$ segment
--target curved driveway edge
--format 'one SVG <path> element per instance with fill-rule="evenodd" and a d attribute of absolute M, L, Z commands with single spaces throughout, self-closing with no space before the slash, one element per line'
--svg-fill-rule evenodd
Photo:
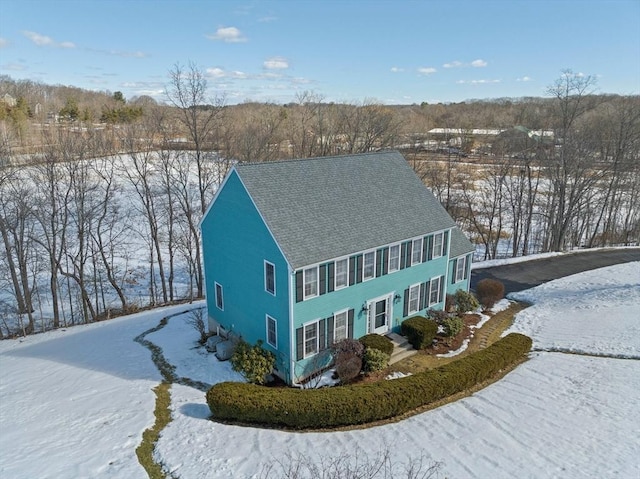
<path fill-rule="evenodd" d="M 489 278 L 501 281 L 505 287 L 505 295 L 511 293 L 531 288 L 552 280 L 590 270 L 622 263 L 640 261 L 640 248 L 599 249 L 594 251 L 583 251 L 517 263 L 474 270 L 472 268 L 471 279 L 471 290 L 475 291 L 477 283 L 482 279 Z"/>

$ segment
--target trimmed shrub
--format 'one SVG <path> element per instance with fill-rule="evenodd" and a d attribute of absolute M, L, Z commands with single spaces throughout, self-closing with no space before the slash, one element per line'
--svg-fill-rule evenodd
<path fill-rule="evenodd" d="M 521 334 L 512 333 L 484 349 L 440 367 L 390 381 L 380 381 L 339 387 L 318 389 L 270 388 L 251 384 L 227 382 L 214 385 L 205 395 L 214 419 L 233 421 L 251 424 L 302 429 L 330 428 L 363 424 L 395 417 L 465 390 L 493 377 L 500 371 L 522 359 L 531 348 L 531 339 Z"/>
<path fill-rule="evenodd" d="M 493 279 L 488 278 L 479 281 L 476 286 L 476 290 L 479 302 L 483 306 L 485 310 L 491 308 L 504 297 L 505 288 L 503 282 Z"/>
<path fill-rule="evenodd" d="M 448 337 L 454 337 L 458 335 L 462 331 L 464 323 L 462 317 L 448 317 L 442 321 L 442 325 L 444 329 L 444 335 Z"/>
<path fill-rule="evenodd" d="M 230 359 L 233 370 L 241 373 L 250 383 L 259 384 L 264 384 L 266 376 L 271 373 L 275 362 L 275 356 L 272 352 L 267 351 L 262 348 L 262 341 L 258 341 L 255 346 L 251 346 L 247 342 L 240 340 L 235 347 L 235 350 Z"/>
<path fill-rule="evenodd" d="M 364 345 L 358 340 L 347 338 L 335 343 L 331 347 L 331 352 L 336 358 L 342 354 L 354 355 L 362 359 L 364 352 Z"/>
<path fill-rule="evenodd" d="M 456 292 L 454 296 L 457 310 L 459 313 L 463 313 L 476 310 L 479 305 L 478 301 L 473 294 L 463 290 L 459 288 Z"/>
<path fill-rule="evenodd" d="M 376 334 L 369 334 L 359 338 L 359 340 L 365 348 L 365 356 L 367 349 L 375 349 L 385 353 L 390 356 L 392 353 L 394 347 L 392 342 L 387 338 L 383 336 Z"/>
<path fill-rule="evenodd" d="M 351 352 L 340 352 L 335 358 L 335 371 L 342 384 L 346 384 L 352 381 L 359 375 L 363 365 L 363 361 L 361 357 Z"/>
<path fill-rule="evenodd" d="M 390 354 L 388 354 L 379 349 L 371 347 L 366 347 L 363 360 L 363 370 L 366 372 L 376 372 L 385 369 L 388 365 L 390 358 Z"/>
<path fill-rule="evenodd" d="M 402 334 L 407 337 L 410 344 L 416 349 L 424 349 L 432 345 L 438 329 L 438 324 L 434 321 L 421 316 L 415 316 L 404 321 L 401 325 Z"/>

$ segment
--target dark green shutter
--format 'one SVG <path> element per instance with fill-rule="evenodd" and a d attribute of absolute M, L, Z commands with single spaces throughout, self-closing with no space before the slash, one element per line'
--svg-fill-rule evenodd
<path fill-rule="evenodd" d="M 412 264 L 412 241 L 408 241 L 410 242 L 407 242 L 406 255 L 406 267 L 410 267 Z"/>
<path fill-rule="evenodd" d="M 444 277 L 441 277 L 441 279 L 439 283 L 439 293 L 438 302 L 442 302 L 443 300 L 443 296 L 444 288 L 445 284 Z"/>
<path fill-rule="evenodd" d="M 327 268 L 325 264 L 319 266 L 319 295 L 322 295 L 326 293 L 327 286 L 326 277 L 326 272 Z"/>
<path fill-rule="evenodd" d="M 375 276 L 379 278 L 382 274 L 382 263 L 383 251 L 384 250 L 380 249 L 376 251 L 375 256 Z"/>
<path fill-rule="evenodd" d="M 304 355 L 304 340 L 303 327 L 301 327 L 296 329 L 296 360 L 300 360 L 303 359 Z"/>
<path fill-rule="evenodd" d="M 433 235 L 429 235 L 431 236 L 428 236 L 427 254 L 428 260 L 430 260 L 432 259 L 433 247 Z"/>
<path fill-rule="evenodd" d="M 319 350 L 321 351 L 326 349 L 327 347 L 326 324 L 326 319 L 322 319 L 318 321 L 318 326 Z"/>
<path fill-rule="evenodd" d="M 355 279 L 356 283 L 361 283 L 363 279 L 363 255 L 360 255 L 356 256 L 356 277 Z"/>
<path fill-rule="evenodd" d="M 353 338 L 354 336 L 354 309 L 350 309 L 348 312 L 348 333 L 347 331 L 348 338 Z"/>
<path fill-rule="evenodd" d="M 426 308 L 426 296 L 425 291 L 426 287 L 426 283 L 422 283 L 420 284 L 419 297 L 419 309 L 421 310 Z"/>
<path fill-rule="evenodd" d="M 301 302 L 303 299 L 303 290 L 304 286 L 303 281 L 303 272 L 302 270 L 295 272 L 296 294 L 296 302 Z"/>
<path fill-rule="evenodd" d="M 457 265 L 458 259 L 454 259 L 453 262 L 453 269 L 451 277 L 451 284 L 454 284 L 456 281 L 456 277 Z"/>
<path fill-rule="evenodd" d="M 354 284 L 355 284 L 355 257 L 350 257 L 349 260 L 349 284 L 350 286 Z"/>
<path fill-rule="evenodd" d="M 424 237 L 422 243 L 422 262 L 426 262 L 428 258 L 428 237 Z"/>
<path fill-rule="evenodd" d="M 327 331 L 328 343 L 330 347 L 333 343 L 334 333 L 335 322 L 335 318 L 336 317 L 332 316 L 328 318 L 327 319 Z"/>
<path fill-rule="evenodd" d="M 469 277 L 470 268 L 472 260 L 472 255 L 470 254 L 466 256 L 465 272 L 464 277 L 466 279 L 470 278 Z"/>
<path fill-rule="evenodd" d="M 443 237 L 443 256 L 446 256 L 447 254 L 448 240 L 449 235 L 449 231 L 445 231 Z"/>
<path fill-rule="evenodd" d="M 382 249 L 382 275 L 386 275 L 388 272 L 388 263 L 389 251 L 389 247 L 387 247 Z"/>
<path fill-rule="evenodd" d="M 328 282 L 328 286 L 327 291 L 330 292 L 334 291 L 334 285 L 335 273 L 334 275 L 335 268 L 335 264 L 334 262 L 330 262 L 327 266 Z"/>
<path fill-rule="evenodd" d="M 409 288 L 406 288 L 404 292 L 404 300 L 403 313 L 403 317 L 405 317 L 408 315 L 409 297 Z"/>

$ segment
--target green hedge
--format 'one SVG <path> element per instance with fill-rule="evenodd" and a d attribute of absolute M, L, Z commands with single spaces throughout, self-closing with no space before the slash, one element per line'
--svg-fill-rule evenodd
<path fill-rule="evenodd" d="M 433 320 L 420 316 L 414 316 L 401 323 L 401 331 L 404 336 L 406 336 L 410 344 L 416 349 L 420 350 L 432 346 L 435 337 L 437 333 L 438 327 L 437 323 Z"/>
<path fill-rule="evenodd" d="M 520 360 L 531 349 L 531 338 L 513 332 L 487 348 L 440 367 L 402 378 L 347 386 L 317 389 L 273 388 L 243 383 L 227 382 L 214 385 L 205 395 L 214 419 L 260 425 L 304 429 L 328 428 L 369 423 L 394 417 L 468 389 L 490 378 L 503 369 Z"/>
<path fill-rule="evenodd" d="M 393 352 L 394 347 L 392 342 L 387 338 L 381 335 L 377 334 L 368 334 L 358 339 L 366 348 L 376 349 L 381 351 L 390 356 Z"/>

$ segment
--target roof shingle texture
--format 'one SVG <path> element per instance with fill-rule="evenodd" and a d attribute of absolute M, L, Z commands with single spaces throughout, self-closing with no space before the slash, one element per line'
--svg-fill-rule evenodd
<path fill-rule="evenodd" d="M 454 221 L 434 196 L 423 184 L 401 154 L 395 151 L 384 151 L 375 153 L 260 163 L 245 163 L 235 166 L 238 174 L 293 269 L 347 255 L 455 226 Z"/>

